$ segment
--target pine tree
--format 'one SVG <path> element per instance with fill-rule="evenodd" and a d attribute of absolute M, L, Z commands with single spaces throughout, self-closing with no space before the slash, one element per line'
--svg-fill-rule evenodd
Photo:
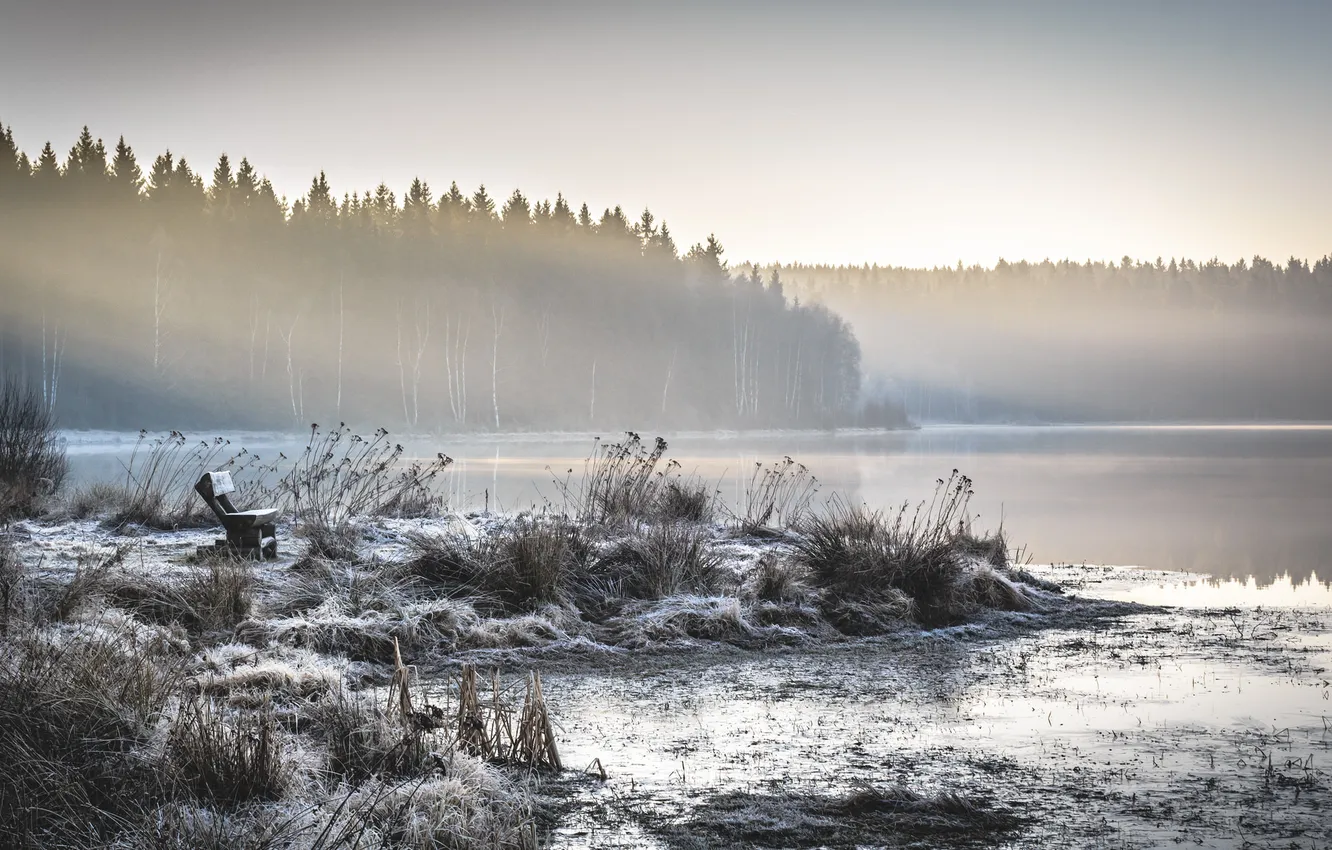
<path fill-rule="evenodd" d="M 531 208 L 528 201 L 519 189 L 515 189 L 503 207 L 501 216 L 505 228 L 510 230 L 524 228 L 531 223 Z"/>
<path fill-rule="evenodd" d="M 59 165 L 51 143 L 47 141 L 39 156 L 34 172 L 34 177 L 38 182 L 39 190 L 49 198 L 53 193 L 53 188 L 60 178 L 61 174 Z"/>
<path fill-rule="evenodd" d="M 561 193 L 558 193 L 556 201 L 553 210 L 553 223 L 557 229 L 567 231 L 572 229 L 575 224 L 575 217 L 567 201 Z"/>
<path fill-rule="evenodd" d="M 285 221 L 287 213 L 285 198 L 278 198 L 269 180 L 265 177 L 260 183 L 254 208 L 260 220 L 267 223 L 276 224 Z"/>
<path fill-rule="evenodd" d="M 547 199 L 533 206 L 532 217 L 534 223 L 546 230 L 554 220 L 554 214 L 551 202 Z"/>
<path fill-rule="evenodd" d="M 234 200 L 240 206 L 247 208 L 251 207 L 256 201 L 258 194 L 257 175 L 255 170 L 248 160 L 243 157 L 237 170 L 234 185 Z"/>
<path fill-rule="evenodd" d="M 118 140 L 111 168 L 111 184 L 115 196 L 122 199 L 129 198 L 138 199 L 143 183 L 143 176 L 132 148 L 125 141 L 123 135 Z"/>
<path fill-rule="evenodd" d="M 94 140 L 86 124 L 82 129 L 79 137 L 69 152 L 63 174 L 82 196 L 93 194 L 104 185 L 107 175 L 106 150 L 101 140 Z"/>
<path fill-rule="evenodd" d="M 654 245 L 658 253 L 673 260 L 678 258 L 678 249 L 672 235 L 669 230 L 667 223 L 663 220 L 655 241 Z"/>
<path fill-rule="evenodd" d="M 218 162 L 213 171 L 211 184 L 208 190 L 208 199 L 211 208 L 215 210 L 225 209 L 230 206 L 232 194 L 236 187 L 235 180 L 228 155 L 224 151 L 219 157 Z"/>
<path fill-rule="evenodd" d="M 638 222 L 634 227 L 634 233 L 640 240 L 641 244 L 645 250 L 653 244 L 656 234 L 655 220 L 649 208 L 645 207 Z"/>
<path fill-rule="evenodd" d="M 372 218 L 376 226 L 383 230 L 391 230 L 396 227 L 397 219 L 397 208 L 395 194 L 381 181 L 374 194 Z"/>
<path fill-rule="evenodd" d="M 621 207 L 617 205 L 613 210 L 609 209 L 605 210 L 597 228 L 597 233 L 602 236 L 619 239 L 632 238 L 633 231 Z"/>
<path fill-rule="evenodd" d="M 414 179 L 404 199 L 402 218 L 405 230 L 418 237 L 428 236 L 431 232 L 432 202 L 432 193 L 427 183 L 418 177 Z"/>
<path fill-rule="evenodd" d="M 484 184 L 481 184 L 471 198 L 469 212 L 472 220 L 480 223 L 487 224 L 496 220 L 495 204 L 488 194 Z"/>
<path fill-rule="evenodd" d="M 21 172 L 20 152 L 13 139 L 12 127 L 6 128 L 0 123 L 0 201 L 10 198 L 11 193 L 27 175 Z"/>
<path fill-rule="evenodd" d="M 174 202 L 178 204 L 183 211 L 187 211 L 192 213 L 202 211 L 204 207 L 205 197 L 205 192 L 202 178 L 192 171 L 184 156 L 177 160 L 176 167 L 171 183 L 171 194 Z"/>
<path fill-rule="evenodd" d="M 173 156 L 169 150 L 155 158 L 150 170 L 148 181 L 148 195 L 151 200 L 158 202 L 164 202 L 169 199 L 174 176 Z"/>
<path fill-rule="evenodd" d="M 438 218 L 449 228 L 456 227 L 468 217 L 469 204 L 467 199 L 461 192 L 455 180 L 451 185 L 449 191 L 440 198 L 438 206 Z"/>
<path fill-rule="evenodd" d="M 313 180 L 303 205 L 304 211 L 311 219 L 326 223 L 336 219 L 336 206 L 330 186 L 322 170 Z M 293 205 L 293 218 L 297 214 Z"/>
<path fill-rule="evenodd" d="M 578 217 L 578 226 L 584 230 L 591 230 L 593 226 L 593 221 L 587 203 L 582 203 Z"/>

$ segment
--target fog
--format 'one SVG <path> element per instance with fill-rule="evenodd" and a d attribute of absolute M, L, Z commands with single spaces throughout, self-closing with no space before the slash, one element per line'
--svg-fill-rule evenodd
<path fill-rule="evenodd" d="M 1292 258 L 1278 266 L 1260 257 L 1232 264 L 1171 259 L 1142 262 L 1125 257 L 1118 263 L 1004 263 L 999 266 L 929 270 L 873 267 L 777 267 L 791 289 L 805 299 L 824 303 L 848 318 L 861 343 L 866 380 L 903 399 L 914 420 L 951 422 L 1260 422 L 1332 420 L 1332 379 L 1325 365 L 1332 361 L 1332 257 L 1311 262 Z"/>
<path fill-rule="evenodd" d="M 646 209 L 632 218 L 618 207 L 597 213 L 563 198 L 529 200 L 517 189 L 498 199 L 482 185 L 465 193 L 454 183 L 438 195 L 420 178 L 398 196 L 389 186 L 339 193 L 319 171 L 303 197 L 287 202 L 248 160 L 221 155 L 208 173 L 165 151 L 144 167 L 125 139 L 108 146 L 86 129 L 63 158 L 49 144 L 40 152 L 19 151 L 7 129 L 0 152 L 0 369 L 39 385 L 65 426 L 105 428 L 294 428 L 334 420 L 411 432 L 547 429 L 810 427 L 904 423 L 898 408 L 860 404 L 859 346 L 844 321 L 823 307 L 786 299 L 780 275 L 732 274 L 717 237 L 682 251 L 665 223 Z"/>

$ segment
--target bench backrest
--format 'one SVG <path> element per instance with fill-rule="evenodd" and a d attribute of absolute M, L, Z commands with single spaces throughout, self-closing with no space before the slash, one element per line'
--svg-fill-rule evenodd
<path fill-rule="evenodd" d="M 195 487 L 206 497 L 210 495 L 216 497 L 226 495 L 236 491 L 229 471 L 206 472 Z"/>
<path fill-rule="evenodd" d="M 196 490 L 210 507 L 218 518 L 225 526 L 227 515 L 238 513 L 226 495 L 236 490 L 229 471 L 205 472 L 195 486 Z"/>

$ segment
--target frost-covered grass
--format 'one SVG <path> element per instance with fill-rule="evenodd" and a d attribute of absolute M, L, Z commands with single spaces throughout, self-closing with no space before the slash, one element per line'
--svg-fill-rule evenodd
<path fill-rule="evenodd" d="M 745 512 L 719 517 L 712 489 L 663 461 L 665 441 L 599 446 L 578 489 L 566 489 L 566 510 L 504 515 L 451 513 L 438 501 L 432 483 L 449 461 L 399 468 L 400 449 L 381 432 L 367 442 L 342 429 L 326 434 L 311 430 L 311 447 L 270 491 L 250 490 L 238 500 L 246 507 L 268 494 L 284 506 L 278 561 L 254 562 L 196 554 L 218 531 L 194 526 L 193 479 L 222 456 L 224 445 L 203 444 L 191 454 L 178 434 L 147 446 L 146 458 L 121 486 L 84 489 L 45 516 L 0 529 L 0 751 L 12 755 L 13 770 L 0 778 L 0 831 L 22 846 L 535 848 L 538 807 L 522 773 L 509 772 L 532 737 L 510 727 L 541 701 L 539 678 L 528 678 L 522 713 L 512 685 L 447 680 L 442 701 L 417 688 L 421 669 L 442 676 L 460 664 L 601 653 L 684 652 L 726 644 L 749 649 L 845 640 L 1045 609 L 1056 597 L 1010 565 L 1003 536 L 974 536 L 965 515 L 970 480 L 949 478 L 929 506 L 888 515 L 834 501 L 823 513 L 810 506 L 817 482 L 793 460 L 755 471 Z M 236 455 L 227 463 L 258 464 L 257 458 Z"/>
<path fill-rule="evenodd" d="M 119 560 L 108 558 L 76 568 L 62 583 L 27 575 L 21 561 L 15 581 L 25 595 L 10 611 L 0 643 L 0 752 L 6 753 L 6 770 L 0 773 L 0 832 L 11 847 L 427 848 L 436 847 L 536 848 L 533 799 L 520 774 L 500 771 L 457 749 L 458 729 L 436 715 L 385 705 L 373 691 L 353 694 L 342 661 L 300 650 L 231 642 L 207 646 L 211 636 L 141 619 L 136 613 L 104 605 Z M 418 687 L 405 667 L 398 667 L 409 691 Z"/>

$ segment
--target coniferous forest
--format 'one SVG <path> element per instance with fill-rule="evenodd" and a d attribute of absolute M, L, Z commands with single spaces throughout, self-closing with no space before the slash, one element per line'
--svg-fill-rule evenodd
<path fill-rule="evenodd" d="M 999 262 L 994 266 L 919 267 L 794 265 L 766 267 L 786 280 L 787 292 L 807 303 L 821 303 L 850 320 L 862 346 L 869 393 L 902 399 L 916 421 L 1121 422 L 1252 422 L 1332 420 L 1332 289 L 1332 255 L 1313 260 L 1291 257 L 1279 264 L 1259 256 L 1231 263 L 1171 257 L 1147 260 Z M 890 385 L 875 387 L 875 376 L 888 376 Z"/>
<path fill-rule="evenodd" d="M 561 196 L 549 201 L 450 186 L 441 192 L 419 178 L 400 196 L 388 186 L 337 192 L 320 172 L 300 199 L 281 198 L 253 163 L 223 156 L 201 168 L 168 151 L 143 161 L 123 138 L 108 146 L 85 129 L 63 158 L 50 143 L 33 156 L 16 148 L 11 128 L 0 128 L 0 370 L 36 383 L 66 426 L 106 428 L 293 427 L 335 419 L 414 432 L 495 429 L 811 427 L 901 424 L 899 408 L 860 405 L 860 349 L 847 323 L 826 308 L 789 299 L 778 274 L 732 273 L 715 236 L 682 252 L 666 224 L 646 210 L 633 218 L 618 207 L 598 214 Z"/>

